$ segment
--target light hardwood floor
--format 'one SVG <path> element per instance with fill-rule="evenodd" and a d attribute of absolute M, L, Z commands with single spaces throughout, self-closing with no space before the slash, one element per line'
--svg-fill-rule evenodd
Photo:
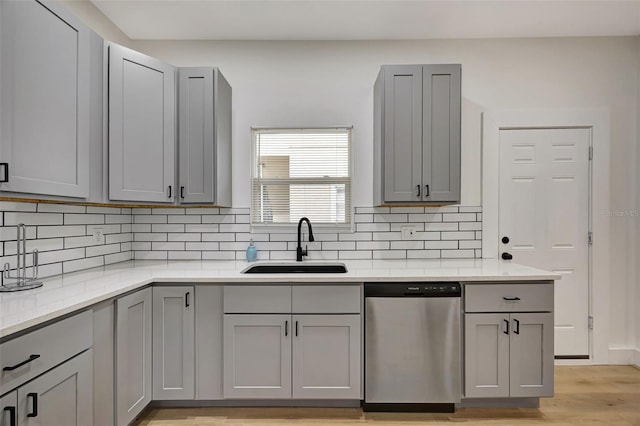
<path fill-rule="evenodd" d="M 555 369 L 555 397 L 542 399 L 540 409 L 483 409 L 473 408 L 459 409 L 455 414 L 366 413 L 354 408 L 174 408 L 154 409 L 138 425 L 238 426 L 242 425 L 259 426 L 292 425 L 316 426 L 321 425 L 341 426 L 363 424 L 382 426 L 434 425 L 458 422 L 467 425 L 608 425 L 640 426 L 640 370 L 629 366 L 592 366 L 570 367 L 562 366 Z"/>

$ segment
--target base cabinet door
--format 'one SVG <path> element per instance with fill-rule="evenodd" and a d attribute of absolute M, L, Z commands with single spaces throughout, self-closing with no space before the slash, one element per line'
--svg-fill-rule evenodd
<path fill-rule="evenodd" d="M 0 426 L 17 426 L 17 391 L 14 391 L 0 398 Z"/>
<path fill-rule="evenodd" d="M 90 111 L 90 46 L 91 30 L 68 12 L 65 6 L 56 1 L 4 1 L 0 2 L 1 21 L 0 34 L 0 191 L 4 191 L 84 198 L 89 196 Z"/>
<path fill-rule="evenodd" d="M 293 399 L 359 399 L 361 386 L 360 315 L 294 315 L 293 320 Z"/>
<path fill-rule="evenodd" d="M 482 314 L 465 314 L 465 397 L 469 398 L 480 397 L 509 397 L 509 314 Z"/>
<path fill-rule="evenodd" d="M 290 315 L 256 315 L 226 314 L 224 318 L 224 399 L 257 399 L 264 398 L 268 399 L 291 398 L 291 347 L 292 325 Z"/>
<path fill-rule="evenodd" d="M 93 372 L 92 368 L 93 358 L 92 350 L 89 350 L 64 363 L 18 389 L 18 425 L 25 426 L 93 425 L 93 420 L 93 380 Z"/>
<path fill-rule="evenodd" d="M 148 288 L 116 300 L 116 409 L 117 425 L 127 425 L 152 401 L 152 288 Z"/>
<path fill-rule="evenodd" d="M 194 339 L 194 292 L 193 287 L 187 286 L 179 287 L 153 287 L 153 400 L 161 400 L 194 399 L 195 388 Z"/>
<path fill-rule="evenodd" d="M 554 322 L 552 313 L 511 313 L 510 355 L 510 397 L 534 397 L 553 396 L 554 388 L 554 354 Z"/>

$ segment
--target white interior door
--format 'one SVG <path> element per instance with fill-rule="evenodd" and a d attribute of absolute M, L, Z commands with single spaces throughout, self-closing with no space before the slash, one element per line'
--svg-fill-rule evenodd
<path fill-rule="evenodd" d="M 514 262 L 556 272 L 562 276 L 555 286 L 555 356 L 580 357 L 589 356 L 589 246 L 590 176 L 589 151 L 591 144 L 591 130 L 586 128 L 564 128 L 544 129 L 500 129 L 500 147 L 499 232 L 499 255 L 506 253 L 512 254 Z"/>

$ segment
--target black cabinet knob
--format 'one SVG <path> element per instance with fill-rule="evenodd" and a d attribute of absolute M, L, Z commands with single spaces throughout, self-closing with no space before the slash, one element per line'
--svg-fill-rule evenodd
<path fill-rule="evenodd" d="M 511 260 L 513 257 L 510 253 L 506 252 L 503 252 L 501 256 L 503 260 Z"/>
<path fill-rule="evenodd" d="M 501 240 L 503 244 L 508 244 L 510 240 L 509 241 L 509 237 L 505 236 L 501 238 Z"/>

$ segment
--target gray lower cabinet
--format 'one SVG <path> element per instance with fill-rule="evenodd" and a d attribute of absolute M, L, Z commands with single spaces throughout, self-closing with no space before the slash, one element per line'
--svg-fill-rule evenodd
<path fill-rule="evenodd" d="M 21 387 L 17 389 L 18 399 L 18 425 L 27 426 L 89 425 L 93 424 L 93 407 L 92 394 L 93 388 L 92 350 L 90 349 Z"/>
<path fill-rule="evenodd" d="M 296 399 L 360 399 L 361 365 L 360 337 L 361 333 L 360 315 L 293 315 L 293 381 L 292 396 Z"/>
<path fill-rule="evenodd" d="M 17 412 L 18 408 L 17 401 L 17 391 L 13 391 L 4 396 L 0 398 L 0 426 L 17 426 Z"/>
<path fill-rule="evenodd" d="M 223 285 L 215 285 L 207 284 L 195 286 L 195 315 L 196 319 L 195 338 L 196 387 L 195 400 L 218 400 L 223 398 Z"/>
<path fill-rule="evenodd" d="M 375 205 L 402 203 L 460 202 L 460 148 L 461 104 L 461 65 L 391 65 L 382 67 L 374 86 L 374 201 Z"/>
<path fill-rule="evenodd" d="M 291 398 L 291 348 L 292 330 L 291 315 L 256 315 L 226 314 L 224 318 L 224 398 L 229 399 L 268 399 Z"/>
<path fill-rule="evenodd" d="M 194 288 L 190 286 L 178 286 L 174 287 L 156 286 L 153 290 L 153 400 L 163 400 L 194 399 L 195 389 L 195 360 L 194 323 L 195 317 Z"/>
<path fill-rule="evenodd" d="M 126 296 L 116 299 L 116 386 L 116 419 L 118 425 L 129 425 L 152 400 L 152 288 L 147 288 Z"/>
<path fill-rule="evenodd" d="M 553 313 L 548 313 L 466 313 L 465 318 L 465 394 L 466 398 L 489 397 L 536 397 L 553 396 Z"/>
<path fill-rule="evenodd" d="M 221 206 L 231 206 L 231 106 L 232 88 L 218 68 L 202 67 L 200 68 L 180 68 L 178 81 L 179 158 L 179 202 L 184 204 L 193 203 L 203 203 Z"/>
<path fill-rule="evenodd" d="M 59 1 L 31 0 L 2 0 L 0 7 L 0 191 L 87 198 L 89 194 L 90 119 L 90 70 L 91 30 L 75 18 Z"/>
<path fill-rule="evenodd" d="M 174 201 L 176 192 L 174 175 L 176 154 L 175 127 L 175 67 L 140 53 L 115 44 L 109 44 L 109 199 L 114 200 L 170 203 Z"/>

